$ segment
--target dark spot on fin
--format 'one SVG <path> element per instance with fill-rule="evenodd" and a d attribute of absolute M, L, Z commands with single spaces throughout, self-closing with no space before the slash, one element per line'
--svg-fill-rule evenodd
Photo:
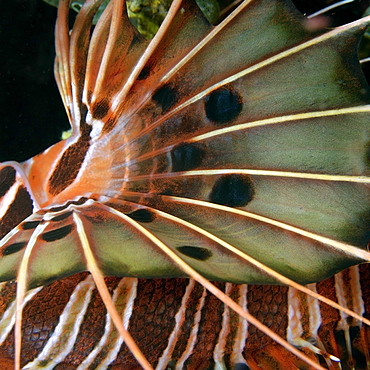
<path fill-rule="evenodd" d="M 209 199 L 211 202 L 222 205 L 233 207 L 241 207 L 245 206 L 252 200 L 255 193 L 254 186 L 251 180 L 248 175 L 240 174 L 228 174 L 230 175 L 225 175 L 219 178 L 214 185 L 210 194 Z"/>
<path fill-rule="evenodd" d="M 141 71 L 137 78 L 139 80 L 144 80 L 148 78 L 151 72 L 151 67 L 148 65 L 146 65 Z"/>
<path fill-rule="evenodd" d="M 14 254 L 15 253 L 25 248 L 27 244 L 27 242 L 18 242 L 13 244 L 12 244 L 4 248 L 2 254 L 3 256 L 8 255 Z"/>
<path fill-rule="evenodd" d="M 169 196 L 173 196 L 175 195 L 173 190 L 166 188 L 168 189 L 165 189 L 162 191 L 156 194 L 160 195 Z"/>
<path fill-rule="evenodd" d="M 223 86 L 216 90 L 211 92 L 208 96 L 205 97 L 205 110 L 207 118 L 215 123 L 216 125 L 228 123 L 237 117 L 241 113 L 243 106 L 243 100 L 240 94 L 236 90 L 229 86 Z"/>
<path fill-rule="evenodd" d="M 157 90 L 152 97 L 152 99 L 162 107 L 162 113 L 168 111 L 176 102 L 178 98 L 175 89 L 168 85 L 164 85 Z"/>
<path fill-rule="evenodd" d="M 21 223 L 20 226 L 23 230 L 31 230 L 36 228 L 41 222 L 42 221 L 28 221 Z"/>
<path fill-rule="evenodd" d="M 204 156 L 204 150 L 192 143 L 181 143 L 173 148 L 171 151 L 172 171 L 176 172 L 185 171 L 191 170 L 200 166 L 201 163 Z"/>
<path fill-rule="evenodd" d="M 57 229 L 46 232 L 41 235 L 41 239 L 47 242 L 51 242 L 62 239 L 63 238 L 70 234 L 74 228 L 74 225 L 72 224 L 65 226 Z"/>
<path fill-rule="evenodd" d="M 63 220 L 71 216 L 72 214 L 72 212 L 70 211 L 68 212 L 63 213 L 60 215 L 56 216 L 49 220 L 52 222 L 58 222 Z"/>
<path fill-rule="evenodd" d="M 11 166 L 6 166 L 0 170 L 0 197 L 3 197 L 6 193 L 16 181 L 16 170 Z"/>
<path fill-rule="evenodd" d="M 106 98 L 100 101 L 96 102 L 91 108 L 91 113 L 93 118 L 98 119 L 103 119 L 108 113 L 110 109 L 110 107 L 109 100 Z"/>
<path fill-rule="evenodd" d="M 137 32 L 137 34 L 135 34 L 131 41 L 130 48 L 131 49 L 136 45 L 140 43 L 144 39 L 142 35 L 141 37 L 141 34 Z"/>
<path fill-rule="evenodd" d="M 205 261 L 212 257 L 213 253 L 208 249 L 199 247 L 191 246 L 181 246 L 176 249 L 181 253 L 196 260 Z"/>
<path fill-rule="evenodd" d="M 127 214 L 129 217 L 138 222 L 146 223 L 150 223 L 151 222 L 155 219 L 156 215 L 155 213 L 148 209 L 144 209 L 146 208 L 142 209 L 139 209 Z"/>

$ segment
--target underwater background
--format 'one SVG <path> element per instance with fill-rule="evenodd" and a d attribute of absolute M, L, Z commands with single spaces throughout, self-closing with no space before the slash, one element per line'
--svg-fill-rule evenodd
<path fill-rule="evenodd" d="M 40 0 L 0 0 L 0 134 L 0 161 L 12 159 L 19 161 L 25 160 L 60 140 L 60 133 L 69 128 L 69 126 L 54 78 L 53 70 L 54 56 L 54 29 L 57 10 Z"/>

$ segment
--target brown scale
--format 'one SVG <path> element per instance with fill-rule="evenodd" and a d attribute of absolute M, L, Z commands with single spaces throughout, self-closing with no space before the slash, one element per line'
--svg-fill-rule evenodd
<path fill-rule="evenodd" d="M 104 328 L 106 323 L 106 311 L 103 303 L 97 291 L 95 289 L 92 294 L 91 300 L 84 317 L 84 320 L 81 326 L 81 330 L 78 335 L 73 351 L 65 358 L 64 363 L 76 365 L 80 363 L 80 359 L 87 357 L 91 350 L 99 341 L 104 332 Z M 112 292 L 118 284 L 119 280 L 118 278 L 107 278 L 106 281 L 109 291 Z"/>
<path fill-rule="evenodd" d="M 71 294 L 77 284 L 85 274 L 79 274 L 52 284 L 46 287 L 34 297 L 31 304 L 27 304 L 24 310 L 25 319 L 22 326 L 24 334 L 22 339 L 25 345 L 24 362 L 30 361 L 41 352 L 46 342 L 49 338 L 58 322 L 61 314 L 65 306 L 68 302 Z M 14 336 L 13 332 L 6 340 L 1 348 L 2 357 L 8 358 L 14 356 Z M 14 295 L 14 291 L 7 293 L 7 288 L 3 293 L 3 297 Z"/>
<path fill-rule="evenodd" d="M 169 280 L 144 280 L 139 282 L 139 292 L 137 305 L 130 324 L 131 330 L 149 358 L 155 361 L 167 343 L 167 338 L 174 324 L 170 324 L 179 306 L 187 281 L 186 279 L 173 279 Z M 46 327 L 50 328 L 49 324 L 45 323 L 45 313 L 51 314 L 50 319 L 56 324 L 60 313 L 69 299 L 67 287 L 71 291 L 75 285 L 83 276 L 77 276 L 54 283 L 49 287 L 42 290 L 33 301 L 37 303 L 25 309 L 24 325 L 33 335 L 23 338 L 24 349 L 31 348 L 33 352 L 42 347 L 42 340 L 39 336 L 40 328 Z M 267 325 L 271 326 L 283 335 L 287 324 L 286 299 L 286 288 L 274 286 L 248 286 L 248 308 Z M 104 325 L 106 311 L 96 291 L 88 310 L 94 310 L 86 316 L 84 325 L 88 331 L 84 329 L 78 337 L 75 346 L 76 351 L 74 355 L 70 355 L 59 365 L 60 369 L 75 369 L 94 343 L 98 341 L 101 333 L 95 324 Z M 291 367 L 297 360 L 276 345 L 271 339 L 260 333 L 251 325 L 249 325 L 245 354 L 249 364 L 253 369 L 253 363 L 259 364 L 263 363 L 272 365 L 273 361 L 283 361 L 282 369 L 286 366 Z M 210 354 L 214 350 L 209 335 L 217 337 L 220 329 L 218 325 L 211 325 L 218 321 L 211 321 L 222 314 L 222 304 L 213 297 L 208 296 L 203 310 L 198 340 L 200 347 L 209 348 Z M 112 368 L 125 368 L 140 369 L 135 360 L 124 345 Z M 189 369 L 207 369 L 208 365 L 204 367 L 198 365 L 209 361 L 203 350 L 195 353 L 186 363 Z M 189 302 L 187 317 L 189 325 L 182 324 L 190 330 L 194 317 L 194 312 L 202 290 L 198 285 L 196 296 Z M 12 357 L 12 334 L 2 348 L 0 353 L 4 361 Z M 189 333 L 180 332 L 179 338 L 185 338 L 184 344 L 178 343 L 173 355 L 174 360 L 184 351 Z M 329 327 L 324 323 L 320 336 L 328 344 L 336 338 L 325 333 L 324 329 Z M 359 348 L 358 358 L 362 358 L 362 354 L 366 349 L 362 340 L 358 340 L 353 344 Z M 52 299 L 50 295 L 58 297 L 55 308 L 50 311 Z M 32 358 L 32 354 L 25 350 L 23 356 Z M 329 332 L 335 334 L 334 325 Z M 111 282 L 117 285 L 117 278 Z M 289 357 L 291 362 L 282 360 Z M 337 353 L 337 349 L 333 348 L 333 354 Z M 161 328 L 158 333 L 155 328 Z M 328 345 L 327 350 L 332 350 Z M 364 303 L 369 304 L 368 299 Z"/>
<path fill-rule="evenodd" d="M 198 332 L 197 343 L 199 350 L 194 352 L 185 363 L 184 366 L 187 369 L 206 369 L 211 368 L 214 363 L 212 358 L 214 349 L 218 341 L 218 336 L 221 329 L 222 313 L 224 308 L 222 303 L 214 296 L 207 294 L 205 299 L 204 308 L 202 309 Z M 224 284 L 220 283 L 216 283 L 214 284 L 224 291 Z"/>
<path fill-rule="evenodd" d="M 178 280 L 140 280 L 138 288 L 137 305 L 132 315 L 132 320 L 130 320 L 130 331 L 134 333 L 141 342 L 144 353 L 154 361 L 158 360 L 159 356 L 167 346 L 167 340 L 174 326 L 174 313 L 177 312 L 181 302 L 181 298 L 184 293 L 186 285 L 186 281 Z M 137 366 L 137 362 L 124 344 L 116 362 L 124 364 L 124 366 Z"/>

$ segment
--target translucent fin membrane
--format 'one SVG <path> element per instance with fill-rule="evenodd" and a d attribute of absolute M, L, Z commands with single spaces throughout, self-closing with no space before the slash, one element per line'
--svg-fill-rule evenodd
<path fill-rule="evenodd" d="M 71 137 L 22 165 L 9 163 L 0 168 L 4 185 L 0 200 L 2 220 L 13 219 L 0 243 L 0 280 L 18 280 L 17 292 L 9 294 L 9 301 L 15 299 L 15 369 L 78 365 L 127 366 L 139 363 L 144 369 L 229 367 L 298 368 L 308 365 L 316 369 L 335 368 L 334 363 L 346 357 L 351 364 L 359 357 L 368 362 L 368 303 L 367 267 L 350 267 L 370 261 L 369 244 L 369 88 L 362 75 L 357 58 L 357 43 L 369 21 L 369 17 L 335 29 L 311 31 L 305 27 L 304 19 L 287 0 L 245 1 L 216 26 L 210 25 L 191 0 L 175 0 L 157 35 L 150 41 L 144 40 L 128 20 L 124 0 L 111 1 L 92 32 L 92 20 L 102 1 L 88 0 L 82 7 L 70 32 L 68 28 L 68 1 L 61 1 L 57 18 L 55 75 L 73 131 Z M 57 323 L 51 323 L 47 338 L 34 350 L 33 339 L 26 338 L 23 322 L 30 320 L 29 307 L 44 289 L 25 305 L 27 290 L 65 278 L 77 280 Z M 107 325 L 91 338 L 90 349 L 80 348 L 82 328 L 93 313 L 91 295 L 101 296 L 101 306 L 107 309 Z M 258 288 L 248 284 L 280 284 L 289 286 L 265 288 L 285 290 L 280 301 L 256 295 Z M 22 222 L 14 216 L 19 208 L 13 206 L 21 189 L 26 193 L 21 204 L 32 205 Z M 264 349 L 252 344 L 260 335 L 250 327 L 254 326 L 272 340 Z M 360 356 L 351 348 L 351 329 L 360 331 Z M 85 277 L 68 277 L 89 270 L 98 290 L 95 294 Z M 340 352 L 336 333 L 343 330 L 346 354 Z M 50 343 L 63 337 L 62 349 L 57 353 Z M 172 286 L 170 290 L 150 289 L 151 284 Z M 159 327 L 147 331 L 145 322 L 154 321 Z M 107 276 L 125 277 L 117 283 L 103 278 Z M 210 345 L 206 346 L 200 338 L 207 332 Z M 112 335 L 110 318 L 120 334 Z M 166 326 L 163 312 L 171 316 Z M 274 320 L 258 317 L 264 312 Z M 4 338 L 4 349 L 12 347 Z M 299 284 L 313 283 L 309 289 Z M 285 322 L 281 331 L 276 323 Z M 79 310 L 75 321 L 69 319 Z"/>

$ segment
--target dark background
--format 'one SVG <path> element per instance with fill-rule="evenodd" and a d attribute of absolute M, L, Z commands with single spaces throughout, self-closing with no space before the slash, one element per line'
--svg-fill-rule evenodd
<path fill-rule="evenodd" d="M 6 160 L 25 160 L 60 140 L 61 132 L 70 128 L 67 119 L 53 76 L 54 48 L 54 27 L 56 16 L 56 8 L 52 7 L 40 0 L 0 0 L 0 162 Z M 348 4 L 331 13 L 333 26 L 351 21 L 360 17 L 364 10 L 370 5 L 368 0 Z M 294 1 L 300 10 L 309 14 L 336 1 L 324 0 L 298 0 Z"/>

